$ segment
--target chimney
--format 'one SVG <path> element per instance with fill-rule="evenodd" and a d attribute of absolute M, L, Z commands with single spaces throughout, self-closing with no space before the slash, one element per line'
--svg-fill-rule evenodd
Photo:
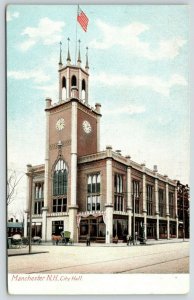
<path fill-rule="evenodd" d="M 116 150 L 115 152 L 119 155 L 121 155 L 121 150 Z"/>
<path fill-rule="evenodd" d="M 100 114 L 101 112 L 101 104 L 99 103 L 97 103 L 95 104 L 96 112 Z"/>
<path fill-rule="evenodd" d="M 155 172 L 159 172 L 158 171 L 157 165 L 154 165 L 153 167 L 153 171 Z"/>
<path fill-rule="evenodd" d="M 46 103 L 46 108 L 47 108 L 51 107 L 52 99 L 48 97 L 45 99 Z"/>

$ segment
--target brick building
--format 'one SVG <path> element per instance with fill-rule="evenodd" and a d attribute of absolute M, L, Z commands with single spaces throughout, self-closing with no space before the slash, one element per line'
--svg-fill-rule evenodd
<path fill-rule="evenodd" d="M 180 238 L 189 238 L 190 236 L 190 194 L 190 190 L 187 184 L 185 185 L 181 184 L 178 180 L 177 185 L 177 208 L 179 224 L 178 232 L 180 232 L 178 234 Z"/>
<path fill-rule="evenodd" d="M 127 234 L 133 235 L 136 231 L 139 235 L 143 225 L 146 239 L 174 238 L 178 236 L 178 229 L 179 223 L 177 209 L 177 182 L 164 175 L 159 174 L 155 165 L 152 171 L 143 164 L 139 164 L 131 160 L 130 156 L 123 156 L 119 150 L 113 151 L 112 146 L 107 146 L 105 151 L 100 151 L 100 133 L 101 105 L 97 102 L 94 108 L 89 105 L 88 96 L 88 83 L 89 73 L 88 56 L 86 52 L 86 65 L 83 69 L 79 50 L 76 66 L 71 63 L 69 49 L 66 64 L 62 64 L 61 54 L 59 64 L 59 102 L 54 104 L 50 98 L 46 98 L 46 106 L 45 110 L 46 118 L 45 159 L 44 164 L 36 166 L 27 165 L 28 191 L 26 206 L 24 235 L 27 236 L 27 223 L 31 206 L 32 212 L 32 221 L 33 235 L 39 235 L 44 240 L 50 240 L 52 234 L 58 235 L 62 230 L 69 230 L 74 241 L 84 241 L 89 233 L 92 240 L 102 242 L 111 243 L 115 236 L 124 241 Z"/>

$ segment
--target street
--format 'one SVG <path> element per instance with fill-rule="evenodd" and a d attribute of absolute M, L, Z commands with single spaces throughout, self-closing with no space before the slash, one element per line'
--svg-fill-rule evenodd
<path fill-rule="evenodd" d="M 28 274 L 39 273 L 91 273 L 95 274 L 144 273 L 156 274 L 159 273 L 163 274 L 172 273 L 189 273 L 189 242 L 184 243 L 178 243 L 160 244 L 140 246 L 125 246 L 127 245 L 109 247 L 93 244 L 89 248 L 84 245 L 76 246 L 32 246 L 34 252 L 37 251 L 48 251 L 50 252 L 30 255 L 26 255 L 12 256 L 8 257 L 8 273 L 24 273 Z"/>

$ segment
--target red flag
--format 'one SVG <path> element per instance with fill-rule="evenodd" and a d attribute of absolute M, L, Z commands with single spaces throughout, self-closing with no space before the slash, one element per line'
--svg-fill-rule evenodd
<path fill-rule="evenodd" d="M 87 31 L 87 28 L 89 20 L 88 18 L 82 10 L 78 7 L 78 9 L 77 20 L 85 32 Z"/>

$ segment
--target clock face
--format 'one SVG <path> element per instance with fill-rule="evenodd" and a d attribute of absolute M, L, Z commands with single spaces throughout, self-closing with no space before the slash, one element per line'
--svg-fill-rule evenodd
<path fill-rule="evenodd" d="M 91 132 L 92 128 L 89 122 L 85 120 L 85 122 L 84 120 L 82 125 L 85 132 L 85 133 L 89 134 Z"/>
<path fill-rule="evenodd" d="M 56 123 L 56 129 L 60 131 L 61 130 L 65 127 L 65 120 L 62 118 L 58 119 L 58 121 Z"/>

